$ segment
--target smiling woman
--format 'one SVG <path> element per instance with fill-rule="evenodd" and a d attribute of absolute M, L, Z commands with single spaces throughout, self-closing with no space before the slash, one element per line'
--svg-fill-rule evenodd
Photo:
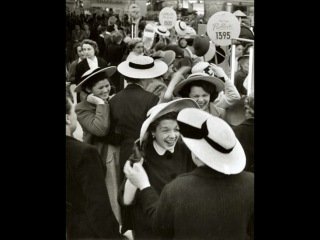
<path fill-rule="evenodd" d="M 199 108 L 196 102 L 189 98 L 184 98 L 165 103 L 160 103 L 149 110 L 148 117 L 144 122 L 140 131 L 140 143 L 143 159 L 143 165 L 149 177 L 151 184 L 156 190 L 160 194 L 164 186 L 175 178 L 179 174 L 191 171 L 195 166 L 192 161 L 190 152 L 182 142 L 180 138 L 180 134 L 178 124 L 176 119 L 179 111 L 184 108 Z M 123 221 L 123 230 L 132 229 L 135 235 L 135 239 L 156 239 L 156 235 L 152 232 L 151 227 L 146 221 L 146 217 L 143 213 L 140 205 L 136 205 L 134 199 L 139 197 L 139 190 L 136 195 L 136 188 L 130 182 L 125 180 L 120 196 L 123 207 L 123 211 L 127 217 Z"/>

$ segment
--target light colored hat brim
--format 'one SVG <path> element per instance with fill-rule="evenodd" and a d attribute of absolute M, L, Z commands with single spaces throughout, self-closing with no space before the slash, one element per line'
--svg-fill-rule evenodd
<path fill-rule="evenodd" d="M 141 145 L 143 141 L 145 141 L 148 135 L 146 134 L 151 123 L 153 122 L 160 117 L 168 113 L 173 111 L 178 112 L 183 109 L 186 108 L 199 108 L 198 104 L 192 99 L 190 98 L 180 98 L 166 103 L 161 103 L 157 105 L 150 109 L 148 113 L 152 112 L 151 113 L 145 121 L 144 121 L 140 130 L 140 143 Z"/>
<path fill-rule="evenodd" d="M 211 168 L 217 171 L 228 175 L 233 174 L 237 174 L 244 170 L 246 163 L 246 158 L 245 153 L 238 139 L 234 135 L 235 145 L 230 153 L 222 153 L 212 147 L 204 138 L 200 139 L 196 139 L 190 138 L 185 137 L 181 134 L 182 139 L 188 148 L 205 164 Z M 207 121 L 207 123 L 209 134 L 213 132 L 208 124 L 214 125 L 216 128 L 227 127 L 232 130 L 230 126 L 225 122 L 222 126 L 221 123 L 222 119 L 215 117 L 208 113 L 204 111 L 197 111 L 196 116 L 190 117 L 193 112 L 186 108 L 185 112 L 180 112 L 178 116 L 178 120 L 187 123 L 187 117 L 189 122 L 194 122 L 199 121 L 203 122 Z M 193 119 L 197 118 L 196 121 Z"/>
<path fill-rule="evenodd" d="M 155 28 L 155 32 L 160 35 L 166 37 L 170 36 L 170 33 L 167 29 L 165 33 L 161 32 L 159 32 L 158 28 Z"/>
<path fill-rule="evenodd" d="M 237 17 L 246 17 L 247 15 L 240 10 L 238 10 L 232 13 Z"/>
<path fill-rule="evenodd" d="M 182 36 L 186 35 L 187 31 L 187 28 L 184 29 L 184 30 L 180 28 L 180 26 L 179 25 L 181 21 L 179 20 L 180 21 L 176 21 L 175 26 L 175 30 L 177 33 L 177 35 Z"/>
<path fill-rule="evenodd" d="M 101 68 L 101 69 L 96 71 L 96 69 L 100 69 L 98 68 L 96 68 L 92 70 L 91 69 L 82 76 L 85 77 L 75 88 L 74 91 L 78 92 L 81 91 L 82 87 L 82 85 L 94 76 L 98 74 L 98 73 L 105 72 L 108 78 L 113 75 L 116 71 L 116 67 L 115 66 L 111 66 L 109 67 Z M 88 74 L 86 74 L 86 73 L 90 71 L 90 73 Z M 87 77 L 84 76 L 87 75 Z M 103 80 L 102 78 L 101 80 Z"/>
<path fill-rule="evenodd" d="M 216 52 L 216 49 L 215 44 L 213 44 L 210 40 L 209 44 L 209 48 L 208 50 L 203 57 L 205 59 L 203 60 L 207 62 L 209 61 L 213 58 Z"/>
<path fill-rule="evenodd" d="M 236 174 L 241 172 L 245 168 L 246 162 L 246 157 L 243 149 L 241 145 L 237 139 L 236 144 L 232 151 L 227 154 L 221 153 L 212 148 L 205 139 L 196 139 L 186 138 L 182 136 L 182 139 L 189 149 L 204 163 L 211 168 L 219 172 L 226 174 Z"/>
<path fill-rule="evenodd" d="M 152 68 L 146 69 L 136 69 L 129 66 L 130 59 L 125 61 L 119 64 L 117 69 L 120 73 L 126 77 L 128 77 L 136 79 L 146 79 L 158 77 L 162 75 L 167 72 L 168 68 L 168 65 L 164 62 L 160 60 L 154 60 L 154 65 Z"/>
<path fill-rule="evenodd" d="M 173 93 L 176 96 L 181 96 L 180 93 L 180 92 L 183 88 L 183 87 L 192 82 L 197 81 L 204 81 L 209 83 L 215 86 L 218 93 L 224 89 L 224 82 L 220 79 L 215 77 L 209 76 L 195 76 L 183 80 L 175 86 Z"/>

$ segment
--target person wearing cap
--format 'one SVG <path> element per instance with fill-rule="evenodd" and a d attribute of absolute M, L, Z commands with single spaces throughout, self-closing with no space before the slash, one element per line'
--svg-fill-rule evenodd
<path fill-rule="evenodd" d="M 224 119 L 226 113 L 225 109 L 213 103 L 218 97 L 220 91 L 224 90 L 224 83 L 223 79 L 215 77 L 203 72 L 199 72 L 190 74 L 186 79 L 183 77 L 183 73 L 188 71 L 191 69 L 187 67 L 183 67 L 176 72 L 172 78 L 170 83 L 164 96 L 164 101 L 168 101 L 174 97 L 185 97 L 194 99 L 198 104 L 201 109 L 213 115 Z"/>
<path fill-rule="evenodd" d="M 198 108 L 197 103 L 191 99 L 186 98 L 182 99 L 177 99 L 167 103 L 160 103 L 149 110 L 148 117 L 144 122 L 140 130 L 139 145 L 143 159 L 143 165 L 150 180 L 151 184 L 157 193 L 160 194 L 164 186 L 173 180 L 180 174 L 193 170 L 195 167 L 191 159 L 191 153 L 181 140 L 177 120 L 177 116 L 179 111 L 185 108 Z M 140 204 L 137 204 L 137 200 L 140 196 L 140 191 L 126 179 L 122 187 L 124 188 L 120 195 L 120 200 L 124 206 L 124 211 L 131 211 L 132 217 L 132 223 L 125 227 L 132 229 L 136 239 L 156 239 L 157 236 L 154 234 L 147 218 L 143 212 Z"/>
<path fill-rule="evenodd" d="M 140 129 L 146 117 L 147 111 L 159 102 L 159 98 L 155 95 L 145 90 L 147 84 L 150 79 L 156 78 L 164 74 L 168 70 L 168 66 L 162 60 L 155 60 L 148 56 L 139 56 L 128 60 L 127 60 L 119 64 L 117 68 L 118 72 L 123 75 L 128 84 L 124 89 L 119 92 L 109 101 L 110 105 L 110 132 L 108 138 L 110 144 L 120 147 L 120 169 L 122 169 L 125 162 L 131 154 L 134 141 L 138 138 Z M 121 170 L 120 177 L 121 182 L 124 176 Z"/>
<path fill-rule="evenodd" d="M 223 91 L 220 92 L 217 98 L 213 102 L 216 106 L 221 108 L 226 109 L 235 104 L 240 100 L 240 95 L 237 89 L 225 72 L 222 67 L 216 65 L 212 63 L 204 62 L 200 62 L 193 66 L 193 67 L 191 71 L 193 73 L 198 73 L 200 72 L 208 74 L 211 76 L 215 76 L 219 78 L 223 81 L 224 81 L 224 87 Z"/>
<path fill-rule="evenodd" d="M 136 163 L 131 166 L 129 161 L 125 164 L 124 171 L 129 181 L 141 191 L 137 202 L 142 205 L 143 211 L 148 217 L 154 231 L 159 234 L 162 239 L 237 239 L 242 240 L 253 239 L 254 195 L 254 173 L 243 171 L 246 164 L 246 157 L 243 148 L 229 125 L 223 120 L 199 109 L 187 108 L 180 111 L 177 118 L 181 136 L 183 141 L 192 152 L 192 160 L 198 167 L 192 171 L 181 175 L 165 186 L 160 195 L 155 191 L 141 162 Z"/>
<path fill-rule="evenodd" d="M 96 148 L 89 144 L 78 141 L 73 136 L 76 126 L 77 116 L 75 112 L 75 104 L 69 88 L 67 86 L 66 97 L 66 185 L 66 227 L 68 239 L 120 239 L 119 227 L 116 219 L 112 211 L 109 201 L 109 196 L 104 183 L 104 175 L 101 158 Z"/>
<path fill-rule="evenodd" d="M 81 82 L 76 86 L 75 90 L 76 92 L 85 91 L 88 95 L 85 99 L 76 105 L 76 112 L 78 116 L 78 120 L 83 130 L 83 142 L 93 145 L 97 148 L 102 160 L 103 169 L 106 173 L 106 180 L 105 178 L 106 185 L 110 198 L 110 202 L 115 215 L 120 224 L 121 223 L 120 212 L 120 207 L 117 201 L 118 181 L 114 174 L 116 170 L 116 162 L 109 159 L 109 148 L 107 138 L 110 128 L 110 107 L 109 103 L 111 92 L 110 78 L 116 71 L 115 65 L 110 67 L 102 68 L 98 68 L 87 71 Z"/>

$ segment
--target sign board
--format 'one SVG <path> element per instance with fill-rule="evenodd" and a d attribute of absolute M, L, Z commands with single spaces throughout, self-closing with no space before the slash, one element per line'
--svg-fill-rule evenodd
<path fill-rule="evenodd" d="M 159 20 L 160 24 L 164 26 L 168 29 L 172 28 L 175 24 L 176 20 L 177 22 L 177 17 L 176 13 L 174 9 L 170 7 L 166 7 L 162 9 L 159 14 Z"/>
<path fill-rule="evenodd" d="M 235 38 L 238 38 L 240 34 L 240 23 L 237 18 L 237 17 L 232 14 L 232 13 L 224 11 L 220 11 L 211 16 L 207 24 L 207 31 L 208 35 L 213 42 L 218 45 L 222 46 L 226 46 L 231 45 L 231 40 Z"/>
<path fill-rule="evenodd" d="M 133 18 L 134 19 L 138 19 L 140 16 L 140 7 L 136 4 L 131 4 L 129 7 L 129 16 Z"/>

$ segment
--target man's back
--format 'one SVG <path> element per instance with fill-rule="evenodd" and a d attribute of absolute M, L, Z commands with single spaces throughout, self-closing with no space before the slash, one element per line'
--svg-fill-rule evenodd
<path fill-rule="evenodd" d="M 153 224 L 154 229 L 159 232 L 161 236 L 167 239 L 223 239 L 244 240 L 248 238 L 247 234 L 253 236 L 253 186 L 254 178 L 252 173 L 245 172 L 235 175 L 225 175 L 215 171 L 207 167 L 199 167 L 192 172 L 181 175 L 165 187 L 161 195 L 159 203 Z"/>
<path fill-rule="evenodd" d="M 67 225 L 68 237 L 73 238 L 93 238 L 118 239 L 119 235 L 118 231 L 119 227 L 111 208 L 107 191 L 104 181 L 104 174 L 100 157 L 96 149 L 90 145 L 79 141 L 71 137 L 67 136 L 66 139 L 66 182 L 67 190 Z"/>

